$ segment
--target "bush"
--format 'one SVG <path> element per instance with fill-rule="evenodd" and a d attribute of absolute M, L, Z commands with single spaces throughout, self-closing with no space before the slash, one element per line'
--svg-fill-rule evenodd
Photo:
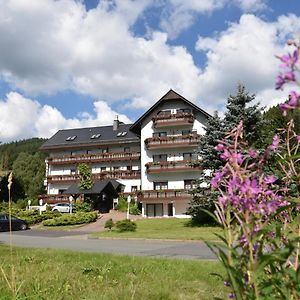
<path fill-rule="evenodd" d="M 109 230 L 113 229 L 111 228 L 115 226 L 115 225 L 112 219 L 111 218 L 105 222 L 105 224 L 104 228 L 108 228 Z"/>
<path fill-rule="evenodd" d="M 92 210 L 91 204 L 86 202 L 79 202 L 75 204 L 75 208 L 77 212 L 91 212 Z"/>
<path fill-rule="evenodd" d="M 27 211 L 22 210 L 15 214 L 14 215 L 24 220 L 29 224 L 31 225 L 39 223 L 45 220 L 51 219 L 61 216 L 61 214 L 60 212 L 56 212 L 48 211 L 44 212 L 40 215 L 38 211 L 34 210 L 25 210 Z"/>
<path fill-rule="evenodd" d="M 119 232 L 134 231 L 136 231 L 137 225 L 136 223 L 130 220 L 124 219 L 126 220 L 117 221 L 116 223 L 116 227 Z"/>
<path fill-rule="evenodd" d="M 121 196 L 120 198 L 119 196 L 118 203 L 115 207 L 115 211 L 116 210 L 123 212 L 127 212 L 128 205 L 127 200 L 124 196 Z"/>
<path fill-rule="evenodd" d="M 41 223 L 45 226 L 61 226 L 72 225 L 90 223 L 96 221 L 98 216 L 96 212 L 78 212 L 74 214 L 67 214 L 56 217 L 52 219 L 46 220 Z"/>
<path fill-rule="evenodd" d="M 129 211 L 131 215 L 140 215 L 141 213 L 141 212 L 136 204 L 134 204 L 132 205 L 131 203 Z"/>

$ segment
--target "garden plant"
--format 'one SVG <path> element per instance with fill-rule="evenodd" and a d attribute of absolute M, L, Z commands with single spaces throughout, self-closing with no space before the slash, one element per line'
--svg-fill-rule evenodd
<path fill-rule="evenodd" d="M 221 194 L 215 204 L 216 208 L 215 214 L 210 214 L 223 227 L 222 244 L 214 243 L 208 243 L 209 247 L 216 253 L 226 270 L 226 278 L 222 277 L 224 284 L 228 289 L 228 297 L 238 299 L 284 299 L 295 300 L 300 299 L 300 269 L 299 265 L 300 253 L 300 203 L 299 199 L 300 181 L 300 135 L 294 131 L 294 121 L 290 119 L 286 129 L 279 129 L 272 142 L 264 151 L 259 151 L 249 148 L 244 138 L 243 120 L 238 126 L 228 133 L 224 140 L 220 141 L 216 148 L 225 164 L 223 168 L 215 173 L 210 185 Z M 296 72 L 299 71 L 299 64 L 300 44 L 296 41 L 289 41 L 288 44 L 295 49 L 292 54 L 283 55 L 278 57 L 281 62 L 282 73 L 277 78 L 276 88 L 281 89 L 287 83 L 295 83 L 299 85 Z M 291 91 L 287 102 L 279 106 L 284 115 L 291 110 L 299 109 L 300 103 L 300 95 L 295 91 Z M 275 160 L 281 171 L 275 173 L 270 166 L 270 162 Z"/>

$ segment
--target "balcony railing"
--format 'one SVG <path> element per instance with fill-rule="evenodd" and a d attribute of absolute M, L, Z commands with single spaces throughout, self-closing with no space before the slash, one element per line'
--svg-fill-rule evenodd
<path fill-rule="evenodd" d="M 55 195 L 39 195 L 39 197 L 38 198 L 43 200 L 43 203 L 51 204 L 56 203 L 65 202 L 69 203 L 69 199 L 70 195 L 66 194 L 57 194 Z M 76 200 L 83 200 L 83 197 L 79 196 Z"/>
<path fill-rule="evenodd" d="M 159 114 L 156 116 L 152 118 L 153 123 L 155 128 L 166 127 L 170 126 L 183 125 L 192 125 L 194 121 L 194 116 L 192 112 L 179 112 L 175 114 L 169 114 L 171 113 L 165 114 Z"/>
<path fill-rule="evenodd" d="M 112 171 L 104 171 L 100 173 L 96 174 L 93 174 L 92 178 L 94 179 L 92 180 L 114 179 L 140 179 L 141 175 L 141 174 L 140 170 L 114 170 Z M 53 175 L 47 176 L 47 181 L 48 183 L 69 182 L 79 182 L 80 178 L 78 174 L 73 174 L 75 175 Z"/>
<path fill-rule="evenodd" d="M 183 160 L 181 161 L 166 161 L 154 162 L 150 162 L 145 165 L 146 166 L 146 170 L 148 174 L 153 173 L 172 172 L 187 171 L 198 171 L 201 169 L 198 161 L 187 160 Z"/>
<path fill-rule="evenodd" d="M 153 149 L 157 149 L 179 147 L 193 147 L 197 146 L 200 140 L 200 135 L 198 134 L 192 134 L 194 133 L 186 135 L 170 136 L 158 137 L 147 138 L 145 141 L 146 148 L 150 150 Z"/>
<path fill-rule="evenodd" d="M 191 200 L 193 195 L 189 194 L 186 190 L 175 190 L 167 189 L 165 190 L 151 190 L 143 191 L 142 195 L 138 197 L 140 201 L 155 201 L 159 200 L 164 201 L 186 200 Z"/>
<path fill-rule="evenodd" d="M 120 161 L 139 160 L 140 158 L 140 152 L 127 153 L 121 152 L 119 153 L 111 153 L 89 154 L 85 154 L 66 156 L 57 156 L 49 157 L 48 160 L 48 164 L 55 165 L 67 164 L 88 163 L 92 163 L 112 161 Z"/>

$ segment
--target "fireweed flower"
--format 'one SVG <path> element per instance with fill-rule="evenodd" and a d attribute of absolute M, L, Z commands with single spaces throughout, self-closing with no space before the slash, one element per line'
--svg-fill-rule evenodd
<path fill-rule="evenodd" d="M 279 56 L 277 57 L 281 60 L 282 64 L 279 66 L 282 68 L 294 68 L 296 63 L 297 63 L 298 57 L 298 52 L 295 50 L 292 55 L 289 53 L 285 55 Z"/>
<path fill-rule="evenodd" d="M 274 183 L 277 179 L 275 175 L 269 175 L 271 176 L 266 176 L 264 177 L 264 181 L 266 184 L 270 184 Z"/>
<path fill-rule="evenodd" d="M 283 114 L 286 115 L 289 110 L 294 109 L 298 106 L 299 106 L 300 100 L 300 95 L 299 95 L 294 91 L 292 91 L 289 96 L 289 99 L 287 103 L 280 104 L 279 107 Z"/>
<path fill-rule="evenodd" d="M 276 134 L 273 138 L 272 144 L 269 146 L 270 149 L 274 151 L 275 150 L 277 150 L 280 142 L 280 139 L 278 135 Z"/>

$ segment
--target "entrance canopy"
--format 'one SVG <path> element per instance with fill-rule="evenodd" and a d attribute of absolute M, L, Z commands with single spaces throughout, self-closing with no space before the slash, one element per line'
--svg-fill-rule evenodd
<path fill-rule="evenodd" d="M 100 194 L 104 192 L 109 194 L 113 197 L 115 198 L 117 197 L 119 192 L 121 192 L 124 186 L 124 185 L 115 180 L 111 179 L 106 179 L 108 180 L 96 181 L 95 181 L 91 189 L 85 190 L 80 189 L 79 184 L 77 183 L 72 184 L 68 189 L 64 191 L 64 194 L 78 195 L 81 194 L 87 195 L 92 194 Z"/>

